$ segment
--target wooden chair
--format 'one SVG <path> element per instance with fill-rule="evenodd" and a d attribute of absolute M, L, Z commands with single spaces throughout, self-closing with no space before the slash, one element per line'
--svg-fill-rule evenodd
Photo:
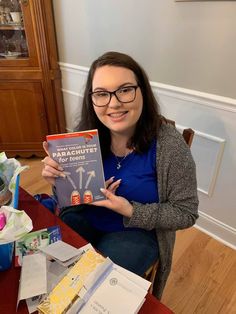
<path fill-rule="evenodd" d="M 153 286 L 157 271 L 158 271 L 158 259 L 145 273 L 143 277 L 148 280 L 152 283 L 149 289 L 149 291 L 151 294 L 153 290 Z M 192 128 L 188 128 L 183 130 L 182 134 L 188 146 L 191 147 L 194 135 L 194 130 L 190 129 Z M 175 121 L 173 120 L 167 119 L 164 117 L 162 117 L 162 123 L 170 124 L 174 126 L 175 126 Z"/>

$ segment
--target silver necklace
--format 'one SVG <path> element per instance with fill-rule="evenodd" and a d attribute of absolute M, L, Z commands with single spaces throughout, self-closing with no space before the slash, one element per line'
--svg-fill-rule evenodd
<path fill-rule="evenodd" d="M 113 152 L 113 154 L 115 157 L 117 162 L 116 169 L 118 170 L 122 167 L 122 163 L 131 152 L 132 154 L 132 151 L 128 151 L 130 152 L 127 152 L 125 156 L 120 160 L 118 158 Z"/>

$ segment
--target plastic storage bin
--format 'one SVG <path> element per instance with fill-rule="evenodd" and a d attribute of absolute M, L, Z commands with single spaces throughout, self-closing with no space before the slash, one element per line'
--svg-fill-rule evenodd
<path fill-rule="evenodd" d="M 13 254 L 14 244 L 14 242 L 10 242 L 12 243 L 5 244 L 1 244 L 0 247 L 0 271 L 3 271 L 9 269 L 11 267 Z"/>
<path fill-rule="evenodd" d="M 0 271 L 3 271 L 8 269 L 11 267 L 13 255 L 14 247 L 14 242 L 10 242 L 12 243 L 2 244 L 0 244 Z M 17 209 L 18 208 L 19 194 L 19 184 L 20 176 L 18 175 L 16 180 L 15 191 L 14 190 L 12 201 L 11 200 L 10 206 L 11 206 Z"/>

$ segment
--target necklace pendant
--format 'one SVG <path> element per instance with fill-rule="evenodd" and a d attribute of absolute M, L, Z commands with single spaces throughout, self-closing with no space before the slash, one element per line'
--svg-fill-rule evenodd
<path fill-rule="evenodd" d="M 117 169 L 118 171 L 121 167 L 121 164 L 119 162 L 117 165 Z"/>

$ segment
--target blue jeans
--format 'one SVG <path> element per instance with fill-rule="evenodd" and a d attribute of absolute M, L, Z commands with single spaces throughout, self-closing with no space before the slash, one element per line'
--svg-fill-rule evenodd
<path fill-rule="evenodd" d="M 101 253 L 105 256 L 107 256 L 115 263 L 141 276 L 145 273 L 145 272 L 158 258 L 158 245 L 155 233 L 152 231 L 148 231 L 143 229 L 131 230 L 128 229 L 123 231 L 107 233 L 96 229 L 92 226 L 90 224 L 84 216 L 83 218 L 83 212 L 68 212 L 62 216 L 62 220 L 74 230 L 89 242 Z"/>

